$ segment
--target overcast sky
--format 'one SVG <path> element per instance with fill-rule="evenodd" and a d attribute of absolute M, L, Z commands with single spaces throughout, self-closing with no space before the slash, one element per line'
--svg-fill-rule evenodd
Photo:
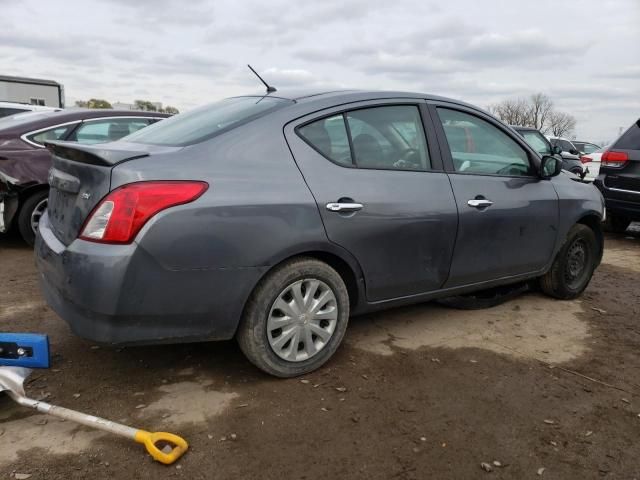
<path fill-rule="evenodd" d="M 287 0 L 67 0 L 60 2 L 41 0 L 0 0 L 3 21 L 0 31 L 0 74 L 48 78 L 64 84 L 68 104 L 91 97 L 126 102 L 141 98 L 173 105 L 183 110 L 227 96 L 256 91 L 260 85 L 245 67 L 250 63 L 278 88 L 292 87 L 397 89 L 432 93 L 461 99 L 482 107 L 501 100 L 540 91 L 549 95 L 559 108 L 577 117 L 577 137 L 598 142 L 615 138 L 620 127 L 626 127 L 640 117 L 640 0 L 439 0 L 329 0 L 306 2 Z"/>

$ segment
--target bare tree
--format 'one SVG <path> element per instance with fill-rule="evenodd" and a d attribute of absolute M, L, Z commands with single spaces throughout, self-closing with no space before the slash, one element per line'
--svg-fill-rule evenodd
<path fill-rule="evenodd" d="M 489 106 L 489 111 L 506 123 L 512 125 L 529 126 L 530 121 L 529 117 L 530 113 L 530 108 L 525 99 L 519 98 L 517 99 L 509 99 L 493 105 Z"/>
<path fill-rule="evenodd" d="M 547 123 L 551 114 L 553 113 L 553 102 L 548 96 L 542 93 L 536 93 L 530 96 L 529 117 L 529 126 L 533 127 L 541 131 Z"/>
<path fill-rule="evenodd" d="M 551 132 L 554 136 L 559 137 L 565 136 L 574 130 L 576 123 L 575 117 L 567 113 L 563 112 L 559 112 L 553 111 L 549 116 L 549 118 L 546 131 Z"/>

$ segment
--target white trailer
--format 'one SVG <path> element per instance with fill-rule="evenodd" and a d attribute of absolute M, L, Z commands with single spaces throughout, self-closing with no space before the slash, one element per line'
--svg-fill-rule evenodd
<path fill-rule="evenodd" d="M 0 101 L 20 103 L 61 108 L 64 108 L 64 89 L 63 85 L 55 81 L 41 79 L 0 75 Z"/>

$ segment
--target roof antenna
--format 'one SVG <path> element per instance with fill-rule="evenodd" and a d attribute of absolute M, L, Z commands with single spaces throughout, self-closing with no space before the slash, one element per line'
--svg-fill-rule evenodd
<path fill-rule="evenodd" d="M 266 87 L 267 93 L 271 93 L 277 91 L 275 87 L 269 85 L 248 63 L 248 68 L 255 74 Z"/>

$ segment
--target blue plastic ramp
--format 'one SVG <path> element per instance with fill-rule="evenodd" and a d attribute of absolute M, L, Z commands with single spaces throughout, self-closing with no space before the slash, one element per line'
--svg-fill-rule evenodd
<path fill-rule="evenodd" d="M 12 366 L 32 368 L 49 368 L 49 344 L 47 335 L 24 333 L 0 333 L 0 366 Z"/>

